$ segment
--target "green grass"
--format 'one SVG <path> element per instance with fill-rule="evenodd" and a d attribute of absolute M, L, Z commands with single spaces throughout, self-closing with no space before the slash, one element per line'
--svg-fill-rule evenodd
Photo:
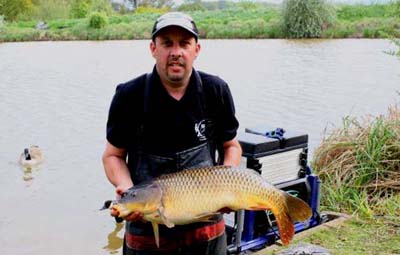
<path fill-rule="evenodd" d="M 400 229 L 398 224 L 400 224 L 400 218 L 396 223 L 392 221 L 386 221 L 383 217 L 375 220 L 366 220 L 354 218 L 336 227 L 330 227 L 314 232 L 308 236 L 299 240 L 294 240 L 291 246 L 298 244 L 305 243 L 321 246 L 328 250 L 333 255 L 341 255 L 345 254 L 354 255 L 387 255 L 400 254 Z M 279 254 L 285 248 L 283 247 L 264 250 L 259 252 L 256 255 L 268 255 Z"/>
<path fill-rule="evenodd" d="M 348 117 L 344 118 L 342 127 L 333 130 L 329 137 L 325 139 L 315 152 L 313 162 L 313 168 L 319 175 L 322 181 L 322 202 L 328 209 L 352 214 L 356 213 L 364 217 L 371 218 L 378 214 L 387 215 L 394 213 L 400 216 L 400 203 L 394 203 L 390 201 L 398 201 L 398 193 L 400 185 L 400 109 L 396 107 L 391 107 L 388 114 L 384 116 L 366 118 L 362 121 Z M 386 206 L 381 205 L 386 202 Z"/>
<path fill-rule="evenodd" d="M 128 39 L 149 39 L 154 20 L 163 12 L 168 9 L 143 9 L 139 12 L 122 15 L 116 14 L 109 16 L 109 23 L 103 28 L 94 30 L 89 27 L 87 18 L 77 19 L 55 19 L 47 21 L 49 28 L 43 31 L 38 31 L 34 28 L 39 20 L 11 22 L 4 23 L 0 34 L 0 41 L 60 40 L 89 40 Z M 196 21 L 200 31 L 200 37 L 210 39 L 223 38 L 284 38 L 281 7 L 277 5 L 232 3 L 225 9 L 217 9 L 188 12 Z M 323 38 L 385 38 L 389 36 L 400 38 L 400 4 L 388 4 L 384 5 L 339 5 L 335 7 L 337 19 L 330 25 L 324 25 L 321 36 Z"/>
<path fill-rule="evenodd" d="M 319 175 L 322 184 L 321 193 L 321 205 L 322 209 L 350 214 L 354 216 L 352 220 L 336 228 L 330 228 L 314 233 L 301 241 L 323 246 L 333 254 L 400 254 L 400 108 L 396 105 L 389 108 L 388 114 L 375 117 L 367 116 L 361 120 L 350 117 L 345 117 L 341 126 L 332 131 L 315 151 L 312 163 L 314 171 Z"/>
<path fill-rule="evenodd" d="M 339 20 L 343 20 L 352 22 L 362 20 L 366 18 L 380 18 L 399 17 L 400 14 L 397 11 L 397 6 L 394 2 L 389 4 L 385 4 L 363 5 L 337 5 L 337 17 Z"/>

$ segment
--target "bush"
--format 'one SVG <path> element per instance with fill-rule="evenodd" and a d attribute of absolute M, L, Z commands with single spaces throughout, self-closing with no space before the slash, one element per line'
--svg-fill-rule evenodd
<path fill-rule="evenodd" d="M 333 24 L 335 17 L 334 12 L 331 6 L 323 0 L 285 0 L 283 3 L 283 12 L 282 16 L 283 20 L 283 29 L 287 37 L 292 38 L 316 38 L 321 36 L 323 28 Z"/>
<path fill-rule="evenodd" d="M 34 6 L 31 0 L 0 0 L 0 14 L 4 16 L 5 20 L 10 21 L 14 21 L 18 19 L 20 17 L 24 15 L 29 14 L 33 11 L 34 7 Z"/>
<path fill-rule="evenodd" d="M 113 12 L 112 6 L 110 2 L 107 0 L 92 0 L 92 2 L 89 9 L 91 13 L 94 12 L 102 12 L 108 15 L 111 15 Z"/>
<path fill-rule="evenodd" d="M 35 0 L 35 7 L 30 16 L 31 17 L 25 16 L 24 19 L 27 20 L 37 20 L 48 21 L 58 19 L 65 19 L 69 17 L 70 6 L 69 5 L 66 1 L 62 0 Z"/>
<path fill-rule="evenodd" d="M 2 15 L 0 15 L 0 32 L 5 26 L 4 16 Z"/>
<path fill-rule="evenodd" d="M 148 6 L 139 6 L 135 11 L 135 13 L 139 14 L 150 13 L 154 13 L 163 14 L 169 11 L 170 11 L 170 9 L 169 7 L 165 7 L 159 8 Z"/>
<path fill-rule="evenodd" d="M 99 12 L 94 12 L 90 14 L 89 21 L 89 27 L 98 29 L 101 28 L 105 27 L 108 23 L 108 18 L 105 13 Z"/>
<path fill-rule="evenodd" d="M 90 2 L 89 2 L 85 0 L 74 0 L 71 2 L 70 13 L 70 17 L 73 18 L 82 18 L 86 17 L 89 11 L 90 6 Z"/>
<path fill-rule="evenodd" d="M 181 4 L 178 8 L 177 10 L 182 12 L 199 11 L 206 11 L 207 9 L 199 2 L 194 2 L 196 3 Z"/>

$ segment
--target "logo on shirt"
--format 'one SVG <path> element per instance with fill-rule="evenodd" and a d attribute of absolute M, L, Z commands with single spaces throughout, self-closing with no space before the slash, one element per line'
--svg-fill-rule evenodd
<path fill-rule="evenodd" d="M 199 140 L 199 141 L 203 141 L 207 140 L 205 133 L 206 131 L 206 122 L 207 121 L 203 120 L 201 122 L 195 123 L 194 128 L 196 134 Z"/>

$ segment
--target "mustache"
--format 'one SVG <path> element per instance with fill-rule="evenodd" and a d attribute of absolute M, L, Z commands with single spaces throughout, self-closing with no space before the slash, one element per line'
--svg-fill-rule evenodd
<path fill-rule="evenodd" d="M 181 59 L 180 59 L 179 55 L 178 57 L 172 57 L 168 60 L 167 64 L 170 65 L 174 65 L 174 64 L 176 65 L 177 64 L 181 66 L 185 66 L 185 61 Z"/>

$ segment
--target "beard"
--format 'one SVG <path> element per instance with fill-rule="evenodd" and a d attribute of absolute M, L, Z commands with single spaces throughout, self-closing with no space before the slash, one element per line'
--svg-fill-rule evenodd
<path fill-rule="evenodd" d="M 173 83 L 179 83 L 183 81 L 184 81 L 187 72 L 186 71 L 186 63 L 182 60 L 175 60 L 171 59 L 167 64 L 167 70 L 166 75 L 169 81 Z"/>

